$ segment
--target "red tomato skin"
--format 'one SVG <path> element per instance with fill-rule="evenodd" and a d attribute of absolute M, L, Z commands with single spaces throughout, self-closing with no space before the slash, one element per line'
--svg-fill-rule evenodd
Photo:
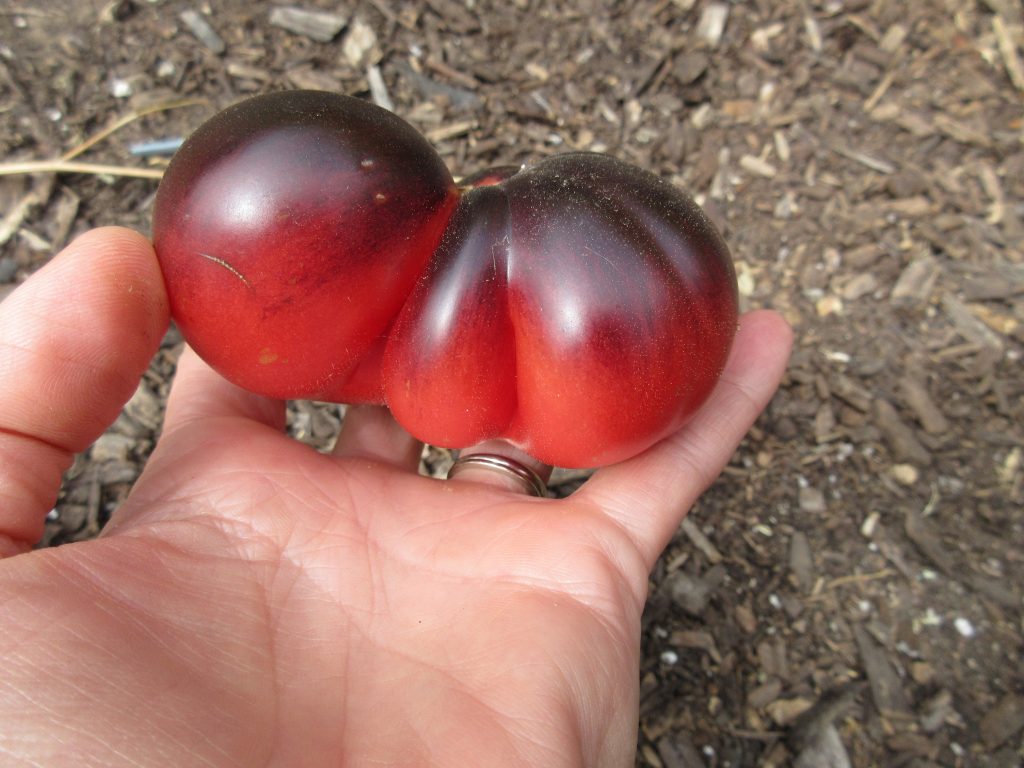
<path fill-rule="evenodd" d="M 392 330 L 385 351 L 383 374 L 386 401 L 398 421 L 420 439 L 429 434 L 432 444 L 450 447 L 466 447 L 486 437 L 499 436 L 511 421 L 515 410 L 516 352 L 514 334 L 507 303 L 507 200 L 503 189 L 488 186 L 463 197 L 426 272 L 407 301 Z"/>
<path fill-rule="evenodd" d="M 154 209 L 153 237 L 175 319 L 188 343 L 223 376 L 246 389 L 274 398 L 308 398 L 350 402 L 383 402 L 378 368 L 387 331 L 434 250 L 459 196 L 449 172 L 427 141 L 410 126 L 386 110 L 354 98 L 320 92 L 292 91 L 257 97 L 226 109 L 199 128 L 176 154 L 160 186 Z"/>
<path fill-rule="evenodd" d="M 385 398 L 401 423 L 416 437 L 437 444 L 460 448 L 486 438 L 505 437 L 545 463 L 566 467 L 597 467 L 633 456 L 682 426 L 707 398 L 722 372 L 736 327 L 738 308 L 735 276 L 726 245 L 697 205 L 675 188 L 651 174 L 604 156 L 584 153 L 556 156 L 498 183 L 465 192 L 452 222 L 471 222 L 448 230 L 429 272 L 407 303 L 389 338 L 384 361 Z"/>

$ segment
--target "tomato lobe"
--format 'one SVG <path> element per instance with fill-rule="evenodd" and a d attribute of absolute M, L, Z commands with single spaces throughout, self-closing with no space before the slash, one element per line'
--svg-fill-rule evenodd
<path fill-rule="evenodd" d="M 457 195 L 450 173 L 423 138 L 391 113 L 352 98 L 300 91 L 258 97 L 220 113 L 193 134 L 174 159 L 159 190 L 154 215 L 154 241 L 167 284 L 173 315 L 188 340 L 209 363 L 239 385 L 269 396 L 381 401 L 380 385 L 361 376 L 350 386 L 362 359 L 378 345 L 441 236 Z"/>
<path fill-rule="evenodd" d="M 737 309 L 734 273 L 723 242 L 694 203 L 657 177 L 600 155 L 574 154 L 551 158 L 513 176 L 481 175 L 488 183 L 465 192 L 433 262 L 445 279 L 433 274 L 421 280 L 389 338 L 384 367 L 385 398 L 401 423 L 424 441 L 457 447 L 501 435 L 541 460 L 562 466 L 598 466 L 632 456 L 681 425 L 706 398 L 722 370 L 735 328 Z M 459 411 L 468 407 L 478 420 Z"/>

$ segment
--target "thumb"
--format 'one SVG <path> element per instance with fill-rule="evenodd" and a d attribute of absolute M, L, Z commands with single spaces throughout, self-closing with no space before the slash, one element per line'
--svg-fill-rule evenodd
<path fill-rule="evenodd" d="M 0 557 L 25 551 L 41 537 L 46 513 L 54 506 L 62 475 L 78 452 L 83 450 L 103 433 L 135 390 L 166 329 L 169 313 L 165 289 L 151 244 L 139 234 L 123 228 L 103 228 L 81 236 L 0 303 Z"/>

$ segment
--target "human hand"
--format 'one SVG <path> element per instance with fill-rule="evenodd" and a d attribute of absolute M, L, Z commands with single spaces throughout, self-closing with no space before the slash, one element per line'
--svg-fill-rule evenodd
<path fill-rule="evenodd" d="M 149 243 L 127 230 L 104 229 L 82 236 L 0 305 L 0 556 L 0 700 L 0 755 L 20 765 L 627 766 L 636 746 L 640 620 L 650 569 L 694 500 L 717 475 L 778 384 L 790 346 L 789 330 L 774 312 L 744 315 L 730 363 L 710 401 L 686 428 L 630 461 L 602 469 L 568 500 L 533 499 L 502 485 L 500 476 L 468 471 L 447 482 L 417 475 L 420 447 L 380 407 L 350 407 L 333 453 L 326 456 L 284 435 L 284 404 L 244 392 L 225 381 L 185 350 L 168 403 L 163 436 L 133 491 L 97 540 L 29 553 L 56 496 L 62 471 L 117 416 L 159 344 L 169 318 L 161 278 Z"/>

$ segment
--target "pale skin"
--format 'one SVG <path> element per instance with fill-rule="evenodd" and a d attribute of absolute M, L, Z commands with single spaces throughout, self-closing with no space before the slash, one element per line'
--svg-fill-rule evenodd
<path fill-rule="evenodd" d="M 634 459 L 601 470 L 568 500 L 532 499 L 492 472 L 467 472 L 448 482 L 416 474 L 420 446 L 379 407 L 351 408 L 333 454 L 323 455 L 283 434 L 284 404 L 244 392 L 223 380 L 186 349 L 168 403 L 163 436 L 132 493 L 96 541 L 32 551 L 71 458 L 98 437 L 131 395 L 168 325 L 167 301 L 151 245 L 135 232 L 110 228 L 83 235 L 0 304 L 0 741 L 3 765 L 78 766 L 631 766 L 636 746 L 640 620 L 652 566 L 696 498 L 720 471 L 781 380 L 792 339 L 781 317 L 765 311 L 744 315 L 727 370 L 711 399 L 689 426 Z"/>

